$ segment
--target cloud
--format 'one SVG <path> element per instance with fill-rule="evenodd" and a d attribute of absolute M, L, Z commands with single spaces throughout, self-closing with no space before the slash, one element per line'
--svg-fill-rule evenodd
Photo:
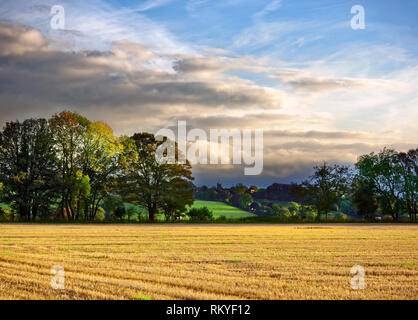
<path fill-rule="evenodd" d="M 246 71 L 256 73 L 270 72 L 272 69 L 260 64 L 257 60 L 250 57 L 245 57 L 243 58 L 239 57 L 233 58 L 225 56 L 212 56 L 195 54 L 191 55 L 183 55 L 172 56 L 176 59 L 173 66 L 176 71 L 185 74 L 199 74 L 203 75 L 208 74 L 213 75 L 230 71 Z"/>
<path fill-rule="evenodd" d="M 210 0 L 188 0 L 186 6 L 187 11 L 192 12 L 200 8 L 201 7 L 205 6 L 209 1 Z"/>
<path fill-rule="evenodd" d="M 22 55 L 26 53 L 44 51 L 48 49 L 47 42 L 40 32 L 20 25 L 13 25 L 9 27 L 5 24 L 0 22 L 0 41 L 2 45 L 0 47 L 0 55 L 5 57 L 15 55 L 15 56 Z"/>
<path fill-rule="evenodd" d="M 3 90 L 0 92 L 2 119 L 13 118 L 40 110 L 53 112 L 59 108 L 73 108 L 89 114 L 95 114 L 99 107 L 101 115 L 108 117 L 115 111 L 115 106 L 129 114 L 135 114 L 138 124 L 155 125 L 155 121 L 146 119 L 148 115 L 153 115 L 157 119 L 176 110 L 178 115 L 186 115 L 205 112 L 240 109 L 241 110 L 257 108 L 264 109 L 276 109 L 280 107 L 280 91 L 248 83 L 236 83 L 217 77 L 211 78 L 186 75 L 175 72 L 169 72 L 153 67 L 151 61 L 156 57 L 169 61 L 172 57 L 156 53 L 144 45 L 126 42 L 116 42 L 110 51 L 90 51 L 70 52 L 52 48 L 46 44 L 47 40 L 37 31 L 11 24 L 1 23 L 2 33 L 9 36 L 0 38 L 0 47 L 2 48 L 0 78 Z M 123 131 L 134 131 L 134 126 Z M 182 63 L 177 56 L 177 63 Z"/>
<path fill-rule="evenodd" d="M 283 1 L 279 0 L 274 0 L 270 2 L 264 7 L 264 9 L 258 12 L 253 16 L 256 18 L 260 18 L 270 13 L 275 11 L 280 8 L 282 4 L 280 3 Z"/>
<path fill-rule="evenodd" d="M 138 11 L 145 11 L 159 7 L 160 7 L 167 4 L 173 0 L 148 0 L 143 4 L 139 6 Z"/>
<path fill-rule="evenodd" d="M 375 137 L 369 133 L 364 132 L 344 131 L 325 131 L 313 130 L 303 131 L 281 130 L 276 130 L 272 131 L 269 131 L 268 134 L 277 137 L 286 137 L 301 138 L 324 139 L 356 139 L 371 138 Z"/>
<path fill-rule="evenodd" d="M 257 20 L 254 25 L 244 29 L 234 39 L 232 46 L 235 50 L 244 49 L 251 49 L 252 51 L 267 48 L 271 49 L 271 46 L 275 47 L 279 44 L 282 45 L 285 39 L 290 38 L 292 43 L 294 40 L 294 33 L 317 27 L 318 24 L 313 22 L 299 21 L 294 21 L 266 22 L 262 20 Z"/>
<path fill-rule="evenodd" d="M 380 78 L 347 76 L 337 67 L 349 60 L 339 54 L 319 61 L 308 61 L 303 65 L 279 61 L 279 68 L 266 59 L 246 55 L 242 56 L 214 48 L 195 48 L 183 51 L 184 46 L 176 44 L 168 50 L 161 50 L 161 44 L 148 41 L 141 42 L 129 36 L 125 40 L 115 35 L 107 46 L 80 48 L 58 46 L 55 35 L 17 24 L 0 22 L 0 118 L 2 122 L 30 117 L 47 117 L 64 109 L 74 110 L 94 120 L 108 121 L 117 134 L 129 134 L 140 131 L 153 131 L 175 125 L 177 120 L 186 120 L 190 127 L 207 129 L 214 128 L 264 128 L 264 174 L 260 177 L 243 177 L 242 167 L 196 167 L 194 173 L 198 178 L 198 183 L 223 178 L 233 181 L 270 183 L 278 179 L 285 181 L 302 178 L 309 173 L 313 164 L 323 161 L 353 163 L 362 152 L 377 151 L 388 143 L 400 148 L 416 145 L 417 87 L 418 67 L 411 67 L 386 74 Z M 163 46 L 166 40 L 163 36 L 161 42 Z"/>
<path fill-rule="evenodd" d="M 347 78 L 349 77 L 339 78 L 335 78 L 320 76 L 314 76 L 310 71 L 301 69 L 283 69 L 277 71 L 272 75 L 267 76 L 269 79 L 281 81 L 281 82 L 289 85 L 294 89 L 298 91 L 309 92 L 326 92 L 343 90 L 361 88 L 385 88 L 396 86 L 396 81 L 377 79 Z"/>
<path fill-rule="evenodd" d="M 52 0 L 35 0 L 31 1 L 19 0 L 3 0 L 2 7 L 6 10 L 0 10 L 0 20 L 26 25 L 41 31 L 47 38 L 56 38 L 70 46 L 70 50 L 102 50 L 109 49 L 115 41 L 127 41 L 135 43 L 141 43 L 158 49 L 163 52 L 171 52 L 184 53 L 193 51 L 190 47 L 179 42 L 176 38 L 164 24 L 156 22 L 146 16 L 148 10 L 167 4 L 169 0 L 151 0 L 130 8 L 118 6 L 111 2 L 103 0 L 92 0 L 88 1 L 76 0 L 61 0 L 59 4 L 65 9 L 65 30 L 52 30 L 50 26 L 51 13 L 50 8 L 57 3 Z"/>

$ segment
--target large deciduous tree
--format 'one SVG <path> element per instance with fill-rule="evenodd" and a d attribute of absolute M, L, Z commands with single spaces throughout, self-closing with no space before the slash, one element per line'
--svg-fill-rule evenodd
<path fill-rule="evenodd" d="M 352 188 L 353 186 L 352 200 L 358 215 L 363 217 L 368 220 L 373 220 L 375 216 L 376 212 L 378 208 L 378 200 L 376 196 L 375 188 L 371 181 L 364 180 L 361 177 L 354 179 Z"/>
<path fill-rule="evenodd" d="M 338 165 L 330 166 L 324 162 L 322 165 L 314 167 L 314 174 L 307 180 L 303 182 L 301 187 L 305 190 L 304 195 L 304 199 L 302 199 L 306 204 L 314 206 L 317 211 L 317 219 L 320 219 L 321 214 L 325 214 L 326 219 L 328 217 L 328 213 L 338 202 L 340 197 L 347 192 L 349 177 L 349 171 L 347 167 Z"/>
<path fill-rule="evenodd" d="M 58 179 L 61 193 L 61 215 L 67 219 L 78 220 L 82 217 L 86 220 L 94 220 L 101 202 L 116 189 L 117 173 L 120 169 L 120 161 L 122 161 L 123 147 L 120 139 L 115 136 L 111 128 L 103 122 L 92 122 L 76 113 L 64 111 L 50 119 L 51 128 L 54 135 L 54 143 L 58 159 L 57 164 Z"/>
<path fill-rule="evenodd" d="M 48 213 L 55 198 L 55 189 L 54 168 L 56 161 L 56 157 L 54 152 L 52 136 L 48 123 L 45 119 L 28 119 L 21 123 L 19 121 L 7 123 L 4 129 L 0 134 L 0 179 L 4 184 L 4 201 L 9 202 L 21 218 L 29 220 L 34 219 L 41 213 Z"/>
<path fill-rule="evenodd" d="M 123 158 L 123 146 L 120 139 L 115 136 L 112 129 L 106 124 L 102 122 L 91 122 L 88 127 L 83 145 L 82 154 L 82 163 L 83 173 L 89 177 L 90 193 L 84 206 L 84 217 L 88 220 L 94 220 L 100 204 L 106 197 L 110 197 L 116 188 L 117 178 L 117 174 L 120 169 L 120 163 Z"/>
<path fill-rule="evenodd" d="M 190 163 L 178 164 L 163 163 L 157 159 L 156 154 L 158 147 L 168 140 L 158 141 L 153 134 L 145 133 L 136 133 L 130 138 L 132 139 L 136 157 L 126 157 L 125 169 L 127 173 L 123 180 L 121 192 L 129 202 L 135 203 L 147 209 L 150 221 L 154 221 L 157 214 L 163 211 L 167 217 L 171 217 L 186 209 L 186 206 L 193 204 L 193 191 L 191 181 L 193 180 Z M 129 150 L 130 147 L 126 145 L 131 143 L 129 140 L 125 140 L 125 147 Z M 178 151 L 176 147 L 176 159 L 178 159 Z"/>
<path fill-rule="evenodd" d="M 50 126 L 53 133 L 54 145 L 57 157 L 57 180 L 59 185 L 60 195 L 60 210 L 62 218 L 73 220 L 77 219 L 77 210 L 76 204 L 77 198 L 77 173 L 83 166 L 83 153 L 88 129 L 91 122 L 77 113 L 65 111 L 53 116 L 50 120 Z"/>
<path fill-rule="evenodd" d="M 398 158 L 401 169 L 401 183 L 403 191 L 402 195 L 405 203 L 405 206 L 411 220 L 416 220 L 417 216 L 418 208 L 418 148 L 412 149 L 407 152 L 402 152 L 398 153 Z"/>
<path fill-rule="evenodd" d="M 399 214 L 402 210 L 403 203 L 402 198 L 403 189 L 402 186 L 402 168 L 400 164 L 398 155 L 395 150 L 386 148 L 377 154 L 373 153 L 361 156 L 356 164 L 356 167 L 362 180 L 373 186 L 376 192 L 380 197 L 383 211 L 387 211 L 396 222 L 399 218 Z"/>

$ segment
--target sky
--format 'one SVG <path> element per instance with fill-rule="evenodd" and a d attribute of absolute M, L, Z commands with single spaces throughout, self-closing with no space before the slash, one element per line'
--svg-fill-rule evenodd
<path fill-rule="evenodd" d="M 193 171 L 197 185 L 221 183 L 228 185 L 240 182 L 265 186 L 274 182 L 285 183 L 302 180 L 312 173 L 312 166 L 322 162 L 352 164 L 362 154 L 381 150 L 385 145 L 400 150 L 418 147 L 418 135 L 418 5 L 418 1 L 360 0 L 305 0 L 153 0 L 93 1 L 2 0 L 0 4 L 0 124 L 30 117 L 48 117 L 63 110 L 73 110 L 93 120 L 107 122 L 119 136 L 144 131 L 155 132 L 162 128 L 174 128 L 179 120 L 187 121 L 188 128 L 213 129 L 264 129 L 264 170 L 259 176 L 245 176 L 241 165 L 195 165 Z M 65 27 L 61 29 L 51 28 L 51 8 L 56 4 L 65 9 Z M 365 14 L 365 29 L 353 29 L 351 7 L 361 4 Z"/>

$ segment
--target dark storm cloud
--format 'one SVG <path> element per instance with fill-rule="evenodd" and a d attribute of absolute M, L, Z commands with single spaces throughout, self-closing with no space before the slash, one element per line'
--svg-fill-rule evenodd
<path fill-rule="evenodd" d="M 222 80 L 183 78 L 179 75 L 168 71 L 149 69 L 138 63 L 136 59 L 152 56 L 145 47 L 119 43 L 114 51 L 102 51 L 69 52 L 51 48 L 39 31 L 16 25 L 1 23 L 0 28 L 0 88 L 2 120 L 11 119 L 33 112 L 41 114 L 50 112 L 63 107 L 70 108 L 90 114 L 90 109 L 100 107 L 102 116 L 111 120 L 111 114 L 120 109 L 129 110 L 140 122 L 145 115 L 157 118 L 166 113 L 167 108 L 183 107 L 185 114 L 211 109 L 223 109 L 278 108 L 278 98 L 261 86 L 229 83 Z"/>

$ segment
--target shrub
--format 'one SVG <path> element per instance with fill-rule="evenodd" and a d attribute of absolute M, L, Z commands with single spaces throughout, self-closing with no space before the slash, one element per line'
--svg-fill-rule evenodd
<path fill-rule="evenodd" d="M 14 220 L 14 214 L 9 210 L 4 208 L 0 208 L 0 221 L 3 222 L 13 222 Z"/>
<path fill-rule="evenodd" d="M 288 209 L 291 213 L 296 212 L 294 213 L 299 213 L 300 207 L 300 205 L 298 203 L 294 202 L 290 202 L 288 208 Z"/>
<path fill-rule="evenodd" d="M 96 214 L 95 220 L 99 222 L 103 222 L 105 219 L 105 210 L 101 207 L 99 207 Z"/>
<path fill-rule="evenodd" d="M 391 222 L 393 221 L 393 217 L 390 215 L 384 215 L 382 219 L 384 222 Z"/>
<path fill-rule="evenodd" d="M 334 215 L 334 218 L 340 220 L 347 220 L 347 215 L 344 215 L 346 214 L 340 212 L 336 212 Z"/>
<path fill-rule="evenodd" d="M 280 207 L 277 212 L 277 216 L 279 216 L 281 218 L 288 218 L 290 217 L 290 213 L 288 209 L 284 207 Z"/>
<path fill-rule="evenodd" d="M 210 210 L 205 206 L 204 207 L 196 208 L 192 208 L 186 213 L 191 219 L 192 220 L 211 220 L 213 217 L 213 212 Z"/>

